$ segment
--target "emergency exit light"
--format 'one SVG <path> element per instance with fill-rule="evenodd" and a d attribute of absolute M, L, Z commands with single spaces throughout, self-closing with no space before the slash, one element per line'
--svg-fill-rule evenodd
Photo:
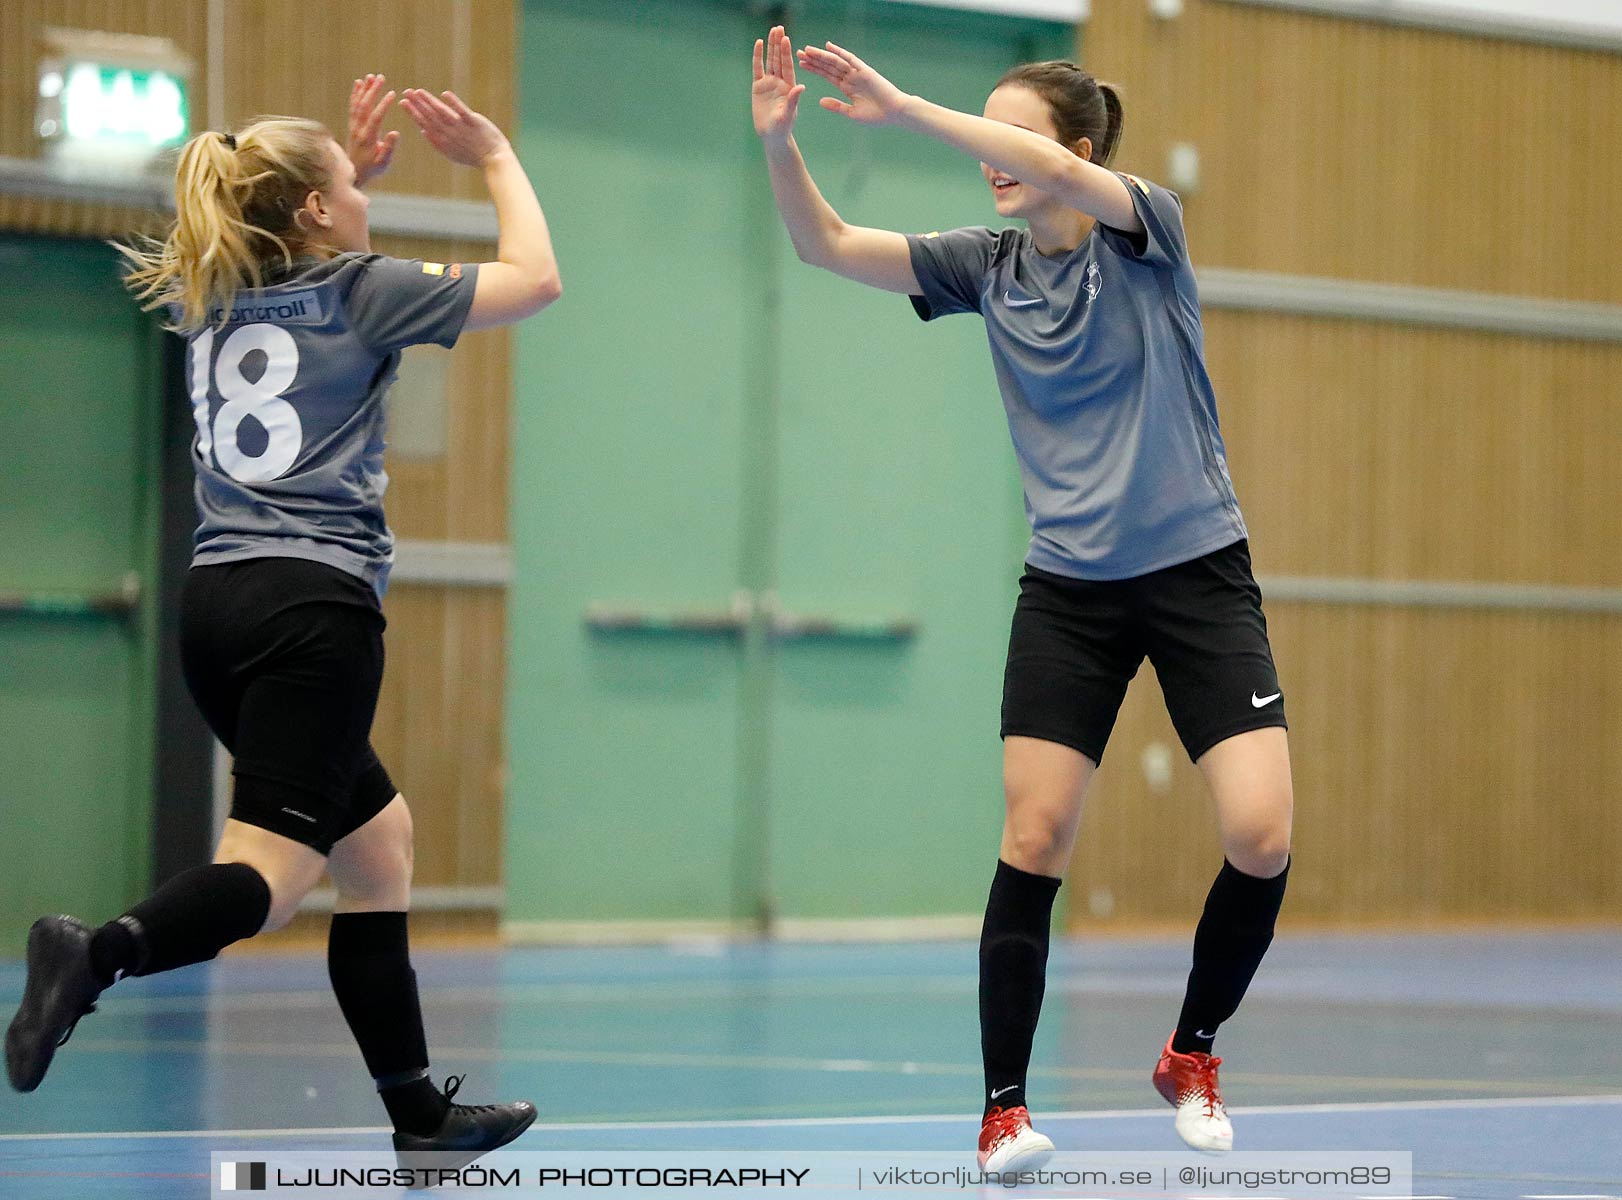
<path fill-rule="evenodd" d="M 45 31 L 46 53 L 40 62 L 35 126 L 46 154 L 54 158 L 142 166 L 161 151 L 184 141 L 190 130 L 189 80 L 192 62 L 167 39 L 54 28 Z"/>
<path fill-rule="evenodd" d="M 42 116 L 39 132 L 44 137 L 62 136 L 78 140 L 111 139 L 158 149 L 183 141 L 189 127 L 187 99 L 184 82 L 162 71 L 143 71 L 91 63 L 73 63 L 65 71 L 53 70 L 41 74 L 39 92 L 41 100 L 59 99 L 57 114 Z"/>

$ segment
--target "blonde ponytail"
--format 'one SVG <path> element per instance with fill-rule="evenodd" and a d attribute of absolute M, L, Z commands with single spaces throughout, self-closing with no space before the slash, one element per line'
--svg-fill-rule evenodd
<path fill-rule="evenodd" d="M 295 217 L 310 192 L 331 190 L 330 133 L 319 123 L 299 118 L 267 117 L 254 120 L 235 136 L 209 131 L 191 138 L 180 152 L 175 179 L 176 219 L 165 240 L 117 246 L 132 265 L 124 281 L 145 310 L 173 304 L 179 312 L 165 327 L 179 331 L 195 330 L 207 323 L 210 310 L 223 306 L 238 289 L 262 287 L 267 265 L 277 258 L 288 265 L 303 236 Z"/>

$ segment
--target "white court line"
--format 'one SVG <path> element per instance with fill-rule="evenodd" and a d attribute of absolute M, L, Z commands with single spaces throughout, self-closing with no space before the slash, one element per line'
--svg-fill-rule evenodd
<path fill-rule="evenodd" d="M 1622 1104 L 1622 1095 L 1508 1098 L 1477 1100 L 1443 1100 L 1346 1102 L 1337 1104 L 1236 1107 L 1229 1110 L 1233 1114 L 1289 1115 L 1293 1114 L 1470 1109 L 1482 1108 L 1551 1107 Z M 968 1114 L 749 1119 L 704 1121 L 564 1123 L 544 1127 L 561 1131 L 588 1131 L 626 1129 L 691 1129 L 849 1126 L 856 1125 L 963 1122 L 978 1123 L 979 1117 Z M 1078 1120 L 1162 1118 L 1168 1114 L 1165 1107 L 1128 1109 L 1052 1111 L 1043 1113 L 1043 1120 Z"/>
<path fill-rule="evenodd" d="M 894 1124 L 978 1123 L 979 1117 L 965 1113 L 802 1118 L 772 1118 L 690 1121 L 612 1122 L 536 1124 L 533 1129 L 565 1132 L 582 1131 L 831 1127 Z M 1417 1111 L 1492 1108 L 1555 1107 L 1622 1104 L 1622 1095 L 1484 1099 L 1356 1102 L 1334 1104 L 1257 1106 L 1231 1109 L 1232 1113 L 1277 1115 L 1390 1111 Z M 0 1134 L 0 1142 L 84 1139 L 229 1138 L 324 1136 L 391 1132 L 387 1127 L 293 1129 L 18 1133 Z M 1044 1114 L 1046 1120 L 1086 1120 L 1166 1117 L 1166 1107 L 1134 1109 L 1057 1111 Z M 1565 1196 L 1524 1198 L 1524 1200 L 1622 1200 L 1622 1196 Z"/>
<path fill-rule="evenodd" d="M 385 1134 L 393 1132 L 392 1128 L 382 1126 L 293 1129 L 262 1129 L 110 1132 L 104 1131 L 75 1133 L 71 1132 L 24 1133 L 0 1134 L 0 1142 L 25 1141 L 145 1139 L 181 1139 L 204 1138 L 235 1139 Z"/>
<path fill-rule="evenodd" d="M 1622 1104 L 1622 1094 L 1598 1094 L 1592 1095 L 1493 1098 L 1471 1099 L 1466 1098 L 1401 1101 L 1375 1101 L 1296 1105 L 1247 1106 L 1231 1108 L 1230 1112 L 1255 1114 L 1330 1113 L 1375 1111 L 1416 1111 L 1485 1108 L 1556 1107 Z"/>

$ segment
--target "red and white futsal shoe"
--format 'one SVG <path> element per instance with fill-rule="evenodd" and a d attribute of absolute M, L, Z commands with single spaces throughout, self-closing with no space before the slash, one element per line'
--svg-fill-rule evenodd
<path fill-rule="evenodd" d="M 1210 1153 L 1222 1153 L 1233 1149 L 1233 1131 L 1221 1098 L 1217 1069 L 1222 1060 L 1203 1053 L 1180 1054 L 1173 1051 L 1172 1040 L 1170 1036 L 1151 1077 L 1155 1088 L 1176 1109 L 1175 1126 L 1177 1132 L 1191 1148 Z"/>
<path fill-rule="evenodd" d="M 983 1171 L 1033 1170 L 1042 1167 L 1055 1150 L 1050 1139 L 1033 1130 L 1026 1106 L 1010 1108 L 993 1107 L 985 1117 L 978 1141 L 978 1161 Z"/>

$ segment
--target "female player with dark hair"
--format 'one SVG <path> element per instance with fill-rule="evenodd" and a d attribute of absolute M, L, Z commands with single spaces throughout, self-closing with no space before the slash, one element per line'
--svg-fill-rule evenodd
<path fill-rule="evenodd" d="M 516 1138 L 536 1117 L 529 1102 L 478 1107 L 452 1103 L 461 1079 L 433 1086 L 407 932 L 413 852 L 411 814 L 368 742 L 384 666 L 382 598 L 394 553 L 383 511 L 385 396 L 405 347 L 423 342 L 452 346 L 463 331 L 515 323 L 550 304 L 562 291 L 548 228 L 527 176 L 502 131 L 451 93 L 403 92 L 400 103 L 432 146 L 451 162 L 482 170 L 500 222 L 495 262 L 448 265 L 390 258 L 370 252 L 365 183 L 388 166 L 399 134 L 377 134 L 395 94 L 370 75 L 351 92 L 349 152 L 315 121 L 281 117 L 259 118 L 233 134 L 203 132 L 183 147 L 176 171 L 176 221 L 165 242 L 124 250 L 134 265 L 126 280 L 145 308 L 167 307 L 171 327 L 187 337 L 200 526 L 182 601 L 180 653 L 188 687 L 212 729 L 235 756 L 233 804 L 212 864 L 178 874 L 119 918 L 94 930 L 70 917 L 42 917 L 30 930 L 23 1002 L 5 1037 L 7 1076 L 19 1092 L 38 1087 L 58 1047 L 103 991 L 125 975 L 148 975 L 211 959 L 226 945 L 284 925 L 325 870 L 339 892 L 327 956 L 333 989 L 392 1121 L 396 1151 L 407 1166 L 422 1152 L 453 1152 L 464 1162 Z"/>
<path fill-rule="evenodd" d="M 1085 795 L 1130 680 L 1146 655 L 1153 663 L 1181 741 L 1203 774 L 1214 800 L 1225 858 L 1198 924 L 1184 1005 L 1153 1072 L 1153 1084 L 1176 1109 L 1176 1130 L 1190 1146 L 1214 1152 L 1232 1148 L 1211 1045 L 1219 1025 L 1234 1014 L 1271 940 L 1287 874 L 1293 801 L 1283 706 L 1205 364 L 1199 304 L 1177 197 L 1152 183 L 1107 169 L 1123 125 L 1117 93 L 1070 62 L 1027 63 L 1000 79 L 978 117 L 905 94 L 850 52 L 832 44 L 795 52 L 779 26 L 754 47 L 753 112 L 780 212 L 801 260 L 870 286 L 908 295 L 922 319 L 975 311 L 983 317 L 1021 471 L 1032 536 L 1012 625 L 1003 696 L 1005 823 L 980 943 L 980 1011 L 986 1089 L 979 1159 L 989 1171 L 1034 1165 L 1053 1145 L 1031 1127 L 1024 1086 L 1043 993 L 1052 904 L 1071 855 Z M 846 225 L 820 195 L 791 136 L 799 99 L 794 60 L 844 93 L 820 104 L 859 123 L 920 132 L 979 160 L 999 217 L 1024 219 L 1027 228 L 968 228 L 916 236 Z"/>

